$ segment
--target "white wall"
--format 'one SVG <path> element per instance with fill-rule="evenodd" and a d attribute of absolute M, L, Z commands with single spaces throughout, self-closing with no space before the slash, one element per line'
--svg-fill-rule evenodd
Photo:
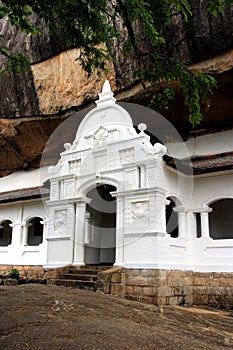
<path fill-rule="evenodd" d="M 233 130 L 228 130 L 209 134 L 200 135 L 202 136 L 190 137 L 186 142 L 176 143 L 168 143 L 166 144 L 169 150 L 169 155 L 180 158 L 186 158 L 188 153 L 190 157 L 217 154 L 227 152 L 231 152 L 233 147 Z"/>
<path fill-rule="evenodd" d="M 210 203 L 222 198 L 233 198 L 233 171 L 229 170 L 229 171 L 214 173 L 206 175 L 200 175 L 195 177 L 195 181 L 192 196 L 192 201 L 190 205 L 191 208 L 198 208 L 210 204 Z"/>
<path fill-rule="evenodd" d="M 42 202 L 39 200 L 35 200 L 22 203 L 14 203 L 0 206 L 0 222 L 7 220 L 11 221 L 13 226 L 12 231 L 12 241 L 10 245 L 6 247 L 0 247 L 0 264 L 30 265 L 43 265 L 46 260 L 46 249 L 47 245 L 46 240 L 46 234 L 47 228 L 46 219 L 46 212 Z M 25 225 L 29 219 L 34 217 L 42 217 L 41 221 L 44 222 L 44 228 L 43 241 L 40 245 L 36 246 L 27 246 L 27 228 Z"/>
<path fill-rule="evenodd" d="M 6 192 L 15 190 L 19 189 L 35 187 L 41 186 L 48 178 L 48 167 L 43 167 L 43 168 L 26 171 L 22 171 L 16 172 L 4 177 L 0 178 L 0 191 L 2 192 Z"/>

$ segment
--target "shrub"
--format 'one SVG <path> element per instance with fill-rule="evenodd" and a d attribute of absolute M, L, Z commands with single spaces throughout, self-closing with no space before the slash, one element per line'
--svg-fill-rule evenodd
<path fill-rule="evenodd" d="M 18 281 L 19 277 L 19 272 L 16 268 L 12 268 L 7 275 L 8 278 L 17 279 Z"/>

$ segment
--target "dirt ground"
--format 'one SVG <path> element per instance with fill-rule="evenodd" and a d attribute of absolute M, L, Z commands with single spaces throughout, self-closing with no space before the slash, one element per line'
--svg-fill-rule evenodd
<path fill-rule="evenodd" d="M 176 349 L 183 350 L 197 350 L 201 349 L 210 350 L 233 349 L 233 311 L 223 310 L 208 310 L 199 308 L 177 307 L 158 307 L 154 305 L 144 304 L 97 293 L 68 287 L 27 284 L 28 285 L 6 286 L 0 286 L 0 349 L 15 350 L 33 349 L 38 350 L 82 349 L 121 350 L 127 349 L 134 350 L 145 349 L 172 350 Z"/>

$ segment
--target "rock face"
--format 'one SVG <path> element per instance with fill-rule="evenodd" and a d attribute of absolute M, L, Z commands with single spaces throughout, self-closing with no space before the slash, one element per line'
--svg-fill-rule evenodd
<path fill-rule="evenodd" d="M 0 83 L 0 89 L 1 101 L 0 112 L 1 118 L 16 118 L 20 116 L 31 116 L 40 114 L 38 97 L 35 89 L 33 76 L 31 72 L 24 71 L 20 75 L 16 75 L 10 72 L 1 78 Z"/>
<path fill-rule="evenodd" d="M 71 49 L 62 52 L 55 56 L 42 62 L 32 65 L 32 71 L 36 93 L 38 98 L 40 113 L 44 115 L 51 115 L 71 108 L 75 106 L 79 106 L 83 105 L 92 99 L 102 88 L 106 75 L 99 79 L 98 75 L 89 78 L 76 59 L 78 56 L 78 49 Z M 108 78 L 110 81 L 112 87 L 115 91 L 115 76 L 113 66 L 109 66 L 109 73 Z"/>
<path fill-rule="evenodd" d="M 23 53 L 27 53 L 31 61 L 31 71 L 16 75 L 9 73 L 0 79 L 0 87 L 1 102 L 0 111 L 0 142 L 1 148 L 0 177 L 18 169 L 26 169 L 32 166 L 37 166 L 44 146 L 52 131 L 59 125 L 62 120 L 75 112 L 91 104 L 100 91 L 106 76 L 100 78 L 96 75 L 88 79 L 86 74 L 76 60 L 79 52 L 75 49 L 69 49 L 62 37 L 55 37 L 50 35 L 43 22 L 39 22 L 35 16 L 31 19 L 38 24 L 42 32 L 41 36 L 28 36 L 9 26 L 5 19 L 0 21 L 0 33 L 3 37 L 2 42 L 7 43 L 13 52 L 19 51 Z M 221 117 L 222 125 L 231 123 L 232 99 L 232 78 L 233 6 L 215 18 L 206 14 L 204 2 L 193 0 L 189 2 L 193 10 L 193 15 L 188 25 L 184 21 L 178 13 L 172 13 L 170 26 L 165 30 L 166 46 L 160 49 L 166 54 L 171 54 L 180 60 L 214 75 L 219 83 L 219 87 L 212 97 L 213 107 L 206 113 L 204 127 L 217 122 Z M 113 64 L 109 66 L 108 78 L 117 99 L 130 101 L 146 105 L 149 101 L 150 89 L 146 90 L 132 78 L 136 64 L 133 56 L 125 53 L 122 40 L 113 39 L 111 49 Z M 178 126 L 180 122 L 190 129 L 187 119 L 187 111 L 183 106 L 183 102 L 178 93 L 173 110 L 166 116 Z M 4 65 L 4 60 L 0 58 L 0 67 Z M 144 41 L 145 49 L 152 50 Z"/>
<path fill-rule="evenodd" d="M 181 16 L 174 13 L 171 17 L 171 26 L 166 30 L 164 34 L 167 42 L 166 47 L 167 51 L 178 59 L 188 63 L 197 62 L 208 59 L 212 57 L 217 56 L 224 52 L 228 51 L 232 48 L 233 40 L 233 29 L 232 25 L 233 17 L 233 7 L 226 8 L 223 13 L 215 17 L 207 14 L 206 5 L 205 1 L 193 0 L 189 1 L 193 15 L 187 24 L 183 21 Z"/>

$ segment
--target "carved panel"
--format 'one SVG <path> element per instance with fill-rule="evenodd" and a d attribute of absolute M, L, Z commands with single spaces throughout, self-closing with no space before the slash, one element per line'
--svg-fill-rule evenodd
<path fill-rule="evenodd" d="M 54 232 L 60 232 L 60 233 L 64 232 L 65 229 L 66 231 L 67 219 L 67 210 L 65 209 L 61 209 L 63 210 L 56 210 L 54 213 Z"/>
<path fill-rule="evenodd" d="M 137 224 L 141 225 L 148 224 L 149 222 L 149 201 L 140 201 L 136 202 L 131 202 L 131 224 Z"/>
<path fill-rule="evenodd" d="M 153 225 L 156 221 L 156 201 L 155 197 L 152 197 L 150 201 L 150 216 L 151 222 Z"/>
<path fill-rule="evenodd" d="M 134 161 L 135 157 L 134 159 L 134 148 L 129 148 L 119 151 L 120 156 L 121 164 L 126 164 L 130 162 Z"/>
<path fill-rule="evenodd" d="M 109 134 L 108 130 L 102 127 L 101 127 L 94 133 L 94 137 L 93 135 L 95 145 L 103 145 L 107 140 L 109 136 Z"/>
<path fill-rule="evenodd" d="M 91 147 L 96 146 L 100 146 L 105 144 L 107 142 L 105 141 L 110 141 L 116 139 L 118 135 L 118 129 L 115 128 L 113 129 L 108 130 L 108 129 L 101 126 L 101 127 L 98 128 L 93 135 L 88 135 L 84 136 L 86 143 L 87 146 Z"/>
<path fill-rule="evenodd" d="M 133 167 L 131 168 L 127 168 L 127 170 L 124 170 L 124 188 L 125 190 L 130 189 L 134 189 L 138 188 L 139 182 L 139 176 L 138 169 L 137 167 Z"/>
<path fill-rule="evenodd" d="M 155 182 L 156 178 L 155 180 L 155 170 L 154 166 L 147 166 L 146 169 L 146 177 L 149 183 L 151 183 Z"/>
<path fill-rule="evenodd" d="M 130 225 L 131 221 L 131 205 L 129 201 L 126 205 L 125 210 L 125 223 L 126 227 L 128 225 Z"/>
<path fill-rule="evenodd" d="M 60 193 L 59 188 L 59 181 L 51 181 L 50 199 L 53 200 L 59 199 L 60 194 L 59 191 Z"/>
<path fill-rule="evenodd" d="M 81 159 L 77 159 L 75 160 L 69 161 L 69 172 L 72 174 L 76 174 L 80 171 L 81 163 Z"/>
<path fill-rule="evenodd" d="M 64 187 L 63 191 L 64 195 L 64 198 L 72 197 L 73 196 L 74 184 L 73 179 L 69 180 L 71 179 L 64 181 Z"/>

